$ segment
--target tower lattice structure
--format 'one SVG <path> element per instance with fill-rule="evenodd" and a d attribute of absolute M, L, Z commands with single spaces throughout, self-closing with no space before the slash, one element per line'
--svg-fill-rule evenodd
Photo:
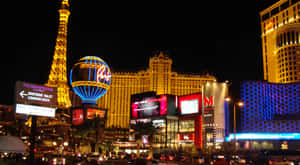
<path fill-rule="evenodd" d="M 48 81 L 45 85 L 51 87 L 56 87 L 57 89 L 57 96 L 58 108 L 62 109 L 66 109 L 70 107 L 71 106 L 71 102 L 69 96 L 69 88 L 67 78 L 67 66 L 66 68 L 67 62 L 66 63 L 67 57 L 67 29 L 69 14 L 70 16 L 69 4 L 68 0 L 62 0 L 61 7 L 59 11 L 59 22 L 58 33 L 57 37 L 56 42 L 53 59 L 49 76 Z"/>

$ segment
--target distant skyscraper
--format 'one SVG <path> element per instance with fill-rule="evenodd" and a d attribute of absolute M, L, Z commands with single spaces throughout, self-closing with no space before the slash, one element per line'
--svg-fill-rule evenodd
<path fill-rule="evenodd" d="M 215 77 L 207 75 L 199 75 L 179 74 L 175 72 L 172 72 L 172 60 L 164 54 L 160 53 L 151 58 L 149 62 L 149 68 L 145 71 L 141 71 L 133 73 L 123 72 L 118 72 L 112 73 L 111 77 L 111 85 L 106 95 L 101 98 L 97 102 L 100 108 L 107 109 L 107 118 L 106 127 L 128 128 L 130 119 L 130 101 L 131 95 L 139 93 L 148 92 L 155 92 L 159 95 L 166 94 L 175 95 L 179 96 L 202 92 L 202 86 L 208 81 L 216 81 Z"/>
<path fill-rule="evenodd" d="M 260 13 L 262 37 L 263 62 L 264 68 L 264 80 L 274 83 L 289 83 L 300 82 L 300 16 L 300 0 L 280 0 L 266 9 L 261 12 Z"/>
<path fill-rule="evenodd" d="M 68 18 L 70 14 L 69 8 L 69 4 L 68 0 L 62 0 L 61 8 L 59 11 L 59 22 L 58 33 L 57 37 L 56 42 L 53 59 L 49 76 L 48 81 L 45 86 L 55 87 L 57 88 L 58 108 L 65 109 L 71 106 L 70 98 L 69 97 L 69 88 L 67 78 L 67 69 L 66 65 L 67 55 L 67 32 Z"/>

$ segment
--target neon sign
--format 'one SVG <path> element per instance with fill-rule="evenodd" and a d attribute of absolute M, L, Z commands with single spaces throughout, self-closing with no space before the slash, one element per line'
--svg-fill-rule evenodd
<path fill-rule="evenodd" d="M 98 68 L 97 73 L 97 74 L 96 78 L 97 82 L 102 82 L 104 78 L 105 81 L 110 81 L 111 77 L 111 72 L 108 70 L 110 69 L 105 66 L 107 65 L 102 65 Z"/>
<path fill-rule="evenodd" d="M 226 137 L 226 141 L 230 141 L 236 138 L 236 140 L 300 140 L 300 133 L 237 133 L 235 137 L 234 134 L 230 134 L 230 136 L 228 137 Z"/>
<path fill-rule="evenodd" d="M 267 22 L 265 29 L 267 31 L 271 30 L 273 27 L 273 22 L 272 21 L 268 23 Z"/>
<path fill-rule="evenodd" d="M 214 98 L 215 97 L 211 96 L 208 98 L 206 95 L 204 98 L 204 107 L 210 107 L 214 106 Z"/>
<path fill-rule="evenodd" d="M 83 123 L 84 121 L 84 116 L 83 109 L 74 109 L 72 112 L 72 121 L 73 125 L 79 125 Z"/>
<path fill-rule="evenodd" d="M 101 58 L 93 56 L 88 56 L 81 58 L 73 67 L 70 74 L 70 82 L 74 91 L 77 95 L 81 97 L 83 103 L 91 103 L 96 104 L 97 100 L 106 93 L 110 86 L 111 82 L 111 74 L 110 70 L 108 66 Z"/>

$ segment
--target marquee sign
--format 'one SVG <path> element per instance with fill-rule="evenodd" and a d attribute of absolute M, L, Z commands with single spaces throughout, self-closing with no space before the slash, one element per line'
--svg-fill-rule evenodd
<path fill-rule="evenodd" d="M 193 133 L 179 133 L 179 142 L 182 143 L 193 143 L 195 140 L 195 134 Z"/>
<path fill-rule="evenodd" d="M 19 104 L 36 105 L 48 107 L 56 107 L 57 105 L 57 90 L 56 88 L 48 87 L 40 85 L 29 83 L 25 82 L 17 81 L 16 86 L 16 103 Z"/>

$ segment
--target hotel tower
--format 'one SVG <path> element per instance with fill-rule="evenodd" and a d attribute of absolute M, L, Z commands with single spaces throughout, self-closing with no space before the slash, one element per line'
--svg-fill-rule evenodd
<path fill-rule="evenodd" d="M 128 128 L 130 119 L 130 101 L 131 95 L 146 92 L 152 91 L 157 93 L 157 95 L 166 94 L 175 95 L 179 96 L 202 92 L 202 85 L 206 84 L 207 81 L 216 81 L 215 77 L 207 75 L 196 75 L 180 74 L 172 71 L 172 60 L 162 53 L 160 53 L 149 59 L 149 67 L 146 71 L 132 72 L 134 73 L 122 72 L 112 73 L 111 87 L 105 95 L 97 101 L 99 108 L 107 109 L 107 118 L 106 127 L 111 128 L 113 127 L 118 128 Z"/>
<path fill-rule="evenodd" d="M 264 80 L 273 83 L 289 83 L 300 82 L 300 18 L 300 0 L 280 0 L 266 9 L 260 12 L 262 45 L 263 55 L 264 76 Z"/>

